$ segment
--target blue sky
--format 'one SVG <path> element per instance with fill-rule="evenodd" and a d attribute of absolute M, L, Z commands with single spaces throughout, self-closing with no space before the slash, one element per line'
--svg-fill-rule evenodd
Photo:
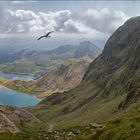
<path fill-rule="evenodd" d="M 26 39 L 27 44 L 31 44 L 32 40 L 37 38 L 38 36 L 43 34 L 50 30 L 54 30 L 56 32 L 52 36 L 47 42 L 50 46 L 55 46 L 59 44 L 64 44 L 77 43 L 80 41 L 89 40 L 93 42 L 103 48 L 105 42 L 110 35 L 120 26 L 127 20 L 132 17 L 139 15 L 140 11 L 139 12 L 140 2 L 138 1 L 80 1 L 27 1 L 9 1 L 5 2 L 0 1 L 0 14 L 1 18 L 0 23 L 0 44 L 14 42 L 15 39 L 18 38 L 19 43 L 24 44 Z M 41 46 L 45 46 L 47 40 L 43 40 L 40 44 Z M 32 46 L 36 46 L 35 41 Z"/>

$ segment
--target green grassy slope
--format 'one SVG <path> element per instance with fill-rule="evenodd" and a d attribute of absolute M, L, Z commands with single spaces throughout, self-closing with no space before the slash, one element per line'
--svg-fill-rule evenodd
<path fill-rule="evenodd" d="M 39 70 L 40 69 L 36 67 L 32 62 L 26 60 L 22 60 L 20 61 L 15 61 L 12 63 L 8 63 L 1 65 L 0 66 L 0 71 L 14 73 L 24 73 L 27 74 L 25 73 L 29 74 L 33 74 L 38 72 Z"/>
<path fill-rule="evenodd" d="M 18 126 L 22 131 L 22 132 L 14 134 L 8 133 L 0 133 L 0 139 L 3 140 L 8 140 L 6 139 L 15 140 L 26 140 L 30 139 L 35 140 L 46 140 L 44 139 L 52 140 L 56 139 L 56 136 L 63 140 L 68 140 L 66 139 L 71 138 L 71 140 L 127 140 L 139 140 L 140 138 L 139 129 L 140 131 L 140 116 L 139 111 L 140 113 L 140 108 L 139 104 L 134 104 L 131 108 L 125 110 L 125 112 L 121 113 L 123 114 L 119 113 L 112 118 L 108 120 L 103 122 L 104 127 L 105 125 L 105 129 L 103 129 L 103 131 L 96 130 L 89 125 L 84 125 L 80 126 L 78 125 L 74 127 L 68 127 L 64 129 L 59 129 L 57 128 L 56 127 L 54 132 L 50 133 L 47 131 L 48 127 L 47 128 L 48 124 L 43 122 L 37 121 L 34 124 L 34 120 L 30 121 L 27 122 L 23 120 L 22 123 L 18 123 L 22 121 L 20 121 L 16 123 Z M 77 129 L 81 132 L 77 135 L 75 136 L 69 136 L 69 134 L 72 130 L 73 128 Z"/>
<path fill-rule="evenodd" d="M 138 35 L 140 31 L 140 17 L 136 17 L 128 21 L 114 33 L 106 43 L 105 48 L 100 56 L 96 60 L 92 62 L 87 71 L 80 85 L 75 88 L 64 94 L 55 94 L 51 96 L 46 98 L 41 104 L 40 108 L 34 110 L 36 116 L 45 121 L 50 122 L 55 122 L 58 127 L 65 127 L 77 125 L 85 125 L 91 122 L 100 122 L 104 121 L 109 118 L 115 116 L 114 112 L 118 113 L 120 109 L 126 110 L 124 109 L 134 103 L 139 101 L 139 93 L 140 81 L 139 83 L 140 75 L 139 76 L 140 68 L 140 61 L 139 48 L 140 50 L 139 43 L 139 37 Z"/>

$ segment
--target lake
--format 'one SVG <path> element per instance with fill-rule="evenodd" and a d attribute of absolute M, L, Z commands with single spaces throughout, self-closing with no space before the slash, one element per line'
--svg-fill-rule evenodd
<path fill-rule="evenodd" d="M 39 103 L 40 100 L 33 96 L 23 93 L 12 90 L 2 86 L 0 86 L 0 105 L 9 105 L 19 107 L 26 107 L 36 105 L 38 103 Z"/>
<path fill-rule="evenodd" d="M 32 75 L 16 74 L 8 73 L 0 72 L 0 77 L 1 77 L 11 80 L 25 80 L 23 81 L 32 80 L 36 78 Z"/>

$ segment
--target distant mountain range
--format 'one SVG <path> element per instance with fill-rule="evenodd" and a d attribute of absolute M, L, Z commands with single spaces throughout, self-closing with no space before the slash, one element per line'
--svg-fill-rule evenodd
<path fill-rule="evenodd" d="M 2 55 L 0 55 L 0 70 L 4 72 L 23 73 L 28 73 L 26 74 L 32 73 L 32 74 L 40 72 L 47 71 L 53 69 L 58 66 L 58 65 L 63 64 L 70 59 L 74 58 L 75 59 L 87 59 L 92 60 L 98 56 L 101 52 L 101 49 L 96 46 L 90 42 L 89 41 L 86 41 L 82 42 L 78 45 L 67 45 L 61 46 L 55 49 L 46 51 L 38 51 L 26 49 L 16 51 L 8 50 L 8 47 L 5 51 L 4 48 L 0 48 Z"/>

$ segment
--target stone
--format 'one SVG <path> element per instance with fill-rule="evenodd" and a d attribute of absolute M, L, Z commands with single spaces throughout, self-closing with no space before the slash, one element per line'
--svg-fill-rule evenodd
<path fill-rule="evenodd" d="M 81 133 L 80 130 L 73 128 L 72 130 L 73 134 L 77 134 L 76 135 Z"/>
<path fill-rule="evenodd" d="M 105 125 L 95 123 L 91 123 L 88 125 L 92 128 L 98 129 L 97 128 L 99 129 L 100 128 L 105 128 Z"/>
<path fill-rule="evenodd" d="M 53 124 L 49 124 L 48 127 L 48 128 L 47 132 L 50 133 L 54 132 L 54 125 Z"/>

